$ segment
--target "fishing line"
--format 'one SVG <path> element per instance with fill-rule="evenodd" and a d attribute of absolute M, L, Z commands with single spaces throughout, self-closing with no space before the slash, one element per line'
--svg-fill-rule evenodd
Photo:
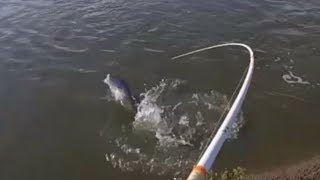
<path fill-rule="evenodd" d="M 220 117 L 219 116 L 218 122 L 213 131 L 209 137 L 205 146 L 202 150 L 197 161 L 199 161 L 200 157 L 202 157 L 202 156 L 204 152 L 207 148 L 217 131 L 221 124 L 222 124 L 223 118 L 226 114 L 227 112 L 230 108 L 231 103 L 234 99 L 237 91 L 238 91 L 241 86 L 241 81 L 242 83 L 244 79 L 247 71 L 248 69 L 248 65 L 242 75 L 241 79 L 239 81 L 228 102 L 226 107 L 224 108 L 223 112 Z"/>
<path fill-rule="evenodd" d="M 206 150 L 223 122 L 223 120 L 225 116 L 228 111 L 228 109 L 230 113 L 230 108 L 231 102 L 235 99 L 236 93 L 240 89 L 242 81 L 243 82 L 245 82 L 242 84 L 248 83 L 246 84 L 250 83 L 251 77 L 252 71 L 253 73 L 253 68 L 254 58 L 252 49 L 247 45 L 246 44 L 238 43 L 224 43 L 226 44 L 221 44 L 207 47 L 196 50 L 186 53 L 173 57 L 172 60 L 178 59 L 184 57 L 201 52 L 221 47 L 232 46 L 237 46 L 244 47 L 249 52 L 250 56 L 250 62 L 248 66 L 245 69 L 235 89 L 232 94 L 232 95 L 218 120 L 218 124 L 214 129 L 209 138 L 204 148 L 203 148 L 197 161 L 198 162 L 203 155 Z M 236 101 L 237 100 L 245 97 L 240 97 L 240 95 L 245 96 L 244 91 L 245 93 L 246 89 L 241 89 L 238 96 L 236 97 Z"/>

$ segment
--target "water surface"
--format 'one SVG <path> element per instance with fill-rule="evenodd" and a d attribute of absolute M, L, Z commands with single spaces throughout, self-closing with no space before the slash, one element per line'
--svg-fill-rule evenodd
<path fill-rule="evenodd" d="M 105 158 L 107 153 L 119 153 L 117 142 L 123 147 L 131 139 L 130 143 L 148 153 L 148 163 L 159 141 L 152 135 L 148 145 L 139 140 L 150 136 L 132 132 L 132 122 L 134 115 L 115 103 L 104 98 L 107 94 L 107 86 L 102 82 L 107 73 L 116 74 L 127 80 L 135 92 L 140 93 L 158 86 L 163 79 L 168 81 L 181 80 L 187 82 L 187 87 L 180 96 L 181 100 L 186 100 L 194 94 L 203 95 L 214 91 L 229 99 L 246 65 L 247 55 L 244 51 L 233 48 L 222 49 L 178 62 L 172 62 L 169 58 L 191 50 L 224 42 L 243 42 L 254 48 L 257 60 L 253 82 L 243 108 L 243 117 L 246 123 L 239 133 L 238 139 L 229 141 L 223 148 L 214 168 L 220 169 L 241 165 L 254 172 L 308 158 L 320 151 L 318 141 L 320 124 L 318 111 L 320 106 L 319 41 L 320 4 L 317 0 L 302 1 L 280 1 L 264 0 L 228 1 L 216 0 L 212 1 L 144 0 L 132 1 L 94 0 L 90 1 L 78 0 L 67 1 L 49 0 L 10 0 L 0 2 L 0 98 L 0 174 L 1 179 L 136 179 L 157 179 L 183 175 L 175 173 L 162 164 L 160 170 L 141 167 L 139 163 L 133 169 L 116 166 Z M 189 153 L 194 160 L 200 152 L 199 147 L 193 149 L 188 146 L 181 146 L 178 152 Z M 206 123 L 215 122 L 218 118 L 207 113 Z M 176 157 L 168 151 L 165 157 L 174 157 L 172 161 L 167 161 L 169 166 Z M 172 104 L 180 102 L 178 96 L 172 96 Z M 129 161 L 128 156 L 124 155 L 124 163 Z M 162 149 L 158 159 L 166 152 Z"/>

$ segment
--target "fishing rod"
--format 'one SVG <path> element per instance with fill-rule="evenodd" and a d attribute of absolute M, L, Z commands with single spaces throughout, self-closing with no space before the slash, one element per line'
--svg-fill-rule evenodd
<path fill-rule="evenodd" d="M 218 130 L 216 132 L 210 143 L 205 150 L 197 164 L 194 167 L 187 180 L 205 180 L 211 167 L 215 160 L 222 146 L 225 141 L 229 136 L 232 124 L 236 122 L 236 117 L 240 110 L 246 95 L 251 82 L 254 66 L 254 54 L 252 50 L 248 45 L 241 43 L 227 43 L 211 46 L 193 51 L 173 57 L 172 60 L 174 60 L 194 54 L 205 51 L 221 47 L 232 46 L 239 46 L 245 48 L 249 52 L 250 60 L 247 72 L 240 90 L 229 111 Z M 235 89 L 234 93 L 237 91 Z M 239 85 L 240 86 L 240 80 Z"/>

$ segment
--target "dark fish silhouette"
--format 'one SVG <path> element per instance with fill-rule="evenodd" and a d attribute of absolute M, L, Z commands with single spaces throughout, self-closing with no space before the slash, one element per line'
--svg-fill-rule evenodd
<path fill-rule="evenodd" d="M 137 97 L 133 96 L 133 95 L 128 84 L 123 80 L 110 74 L 108 74 L 104 81 L 109 87 L 112 94 L 115 99 L 115 101 L 119 102 L 121 105 L 135 112 L 137 111 L 137 107 L 140 101 Z"/>

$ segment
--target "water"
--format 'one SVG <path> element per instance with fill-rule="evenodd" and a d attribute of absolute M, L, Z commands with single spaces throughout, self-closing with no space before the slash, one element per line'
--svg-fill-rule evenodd
<path fill-rule="evenodd" d="M 118 168 L 126 172 L 141 171 L 145 173 L 161 175 L 172 174 L 177 178 L 186 175 L 197 160 L 200 152 L 205 147 L 208 142 L 211 132 L 213 132 L 224 109 L 228 108 L 228 101 L 226 96 L 212 90 L 210 93 L 189 93 L 187 85 L 187 81 L 176 79 L 174 80 L 161 80 L 159 84 L 141 94 L 142 99 L 137 108 L 132 124 L 130 128 L 123 126 L 116 135 L 112 136 L 108 133 L 106 136 L 109 146 L 115 148 L 108 151 L 106 155 L 106 160 L 112 164 L 114 168 Z M 132 111 L 130 107 L 125 106 L 123 94 L 116 90 L 118 85 L 109 82 L 109 74 L 105 83 L 109 86 L 110 90 L 107 96 L 109 101 L 115 102 Z M 236 139 L 240 128 L 244 123 L 242 114 L 240 114 L 229 135 L 231 139 Z"/>
<path fill-rule="evenodd" d="M 243 117 L 245 124 L 238 135 L 238 139 L 229 141 L 223 148 L 214 168 L 219 169 L 241 165 L 254 172 L 312 157 L 320 151 L 320 147 L 317 141 L 320 125 L 318 113 L 320 96 L 319 51 L 319 13 L 320 3 L 315 0 L 306 2 L 294 1 L 207 1 L 143 1 L 83 1 L 79 0 L 67 1 L 39 0 L 27 1 L 12 0 L 0 2 L 0 98 L 0 179 L 118 179 L 170 179 L 174 176 L 182 176 L 187 173 L 191 160 L 197 158 L 201 144 L 195 144 L 192 137 L 201 139 L 203 135 L 195 136 L 192 132 L 200 116 L 196 110 L 200 110 L 207 129 L 212 129 L 219 115 L 219 111 L 210 111 L 206 105 L 194 106 L 187 106 L 186 102 L 191 101 L 194 94 L 203 97 L 218 94 L 229 99 L 246 64 L 247 55 L 244 51 L 233 48 L 221 49 L 188 58 L 178 62 L 170 61 L 171 57 L 194 49 L 224 42 L 242 42 L 248 44 L 254 48 L 257 60 L 253 82 L 243 108 Z M 170 87 L 170 83 L 178 80 L 187 83 L 179 92 L 169 91 L 157 99 L 157 106 L 177 105 L 181 101 L 182 105 L 179 110 L 178 127 L 174 132 L 182 137 L 173 137 L 173 144 L 161 144 L 163 138 L 168 142 L 172 136 L 160 131 L 170 129 L 170 125 L 152 126 L 146 130 L 139 128 L 139 122 L 149 122 L 138 118 L 131 112 L 114 102 L 106 100 L 108 89 L 103 80 L 107 73 L 119 75 L 128 82 L 136 93 L 146 93 L 166 82 L 165 87 Z M 129 169 L 123 169 L 113 162 L 122 162 Z M 178 155 L 182 155 L 182 164 L 177 163 Z M 189 111 L 193 115 L 183 115 Z M 182 166 L 182 170 L 174 169 Z"/>

